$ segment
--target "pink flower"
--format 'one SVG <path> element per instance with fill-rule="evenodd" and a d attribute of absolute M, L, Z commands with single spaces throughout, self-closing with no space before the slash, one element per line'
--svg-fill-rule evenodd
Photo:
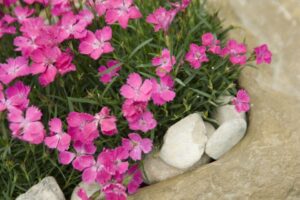
<path fill-rule="evenodd" d="M 62 123 L 60 119 L 58 118 L 53 118 L 49 123 L 50 128 L 49 128 L 51 132 L 49 137 L 46 137 L 44 141 L 46 145 L 47 146 L 52 149 L 58 149 L 59 151 L 63 151 L 68 150 L 70 145 L 71 139 L 70 135 L 64 132 L 62 128 Z"/>
<path fill-rule="evenodd" d="M 102 188 L 102 192 L 104 193 L 105 197 L 106 200 L 126 200 L 127 198 L 126 189 L 127 188 L 122 185 L 118 183 L 109 183 Z"/>
<path fill-rule="evenodd" d="M 71 12 L 66 13 L 68 14 L 64 14 L 60 21 L 59 26 L 59 27 L 61 31 L 60 33 L 62 38 L 67 39 L 73 37 L 76 39 L 84 38 L 86 36 L 87 32 L 85 28 L 86 28 L 86 23 L 79 23 L 79 21 L 77 17 Z"/>
<path fill-rule="evenodd" d="M 173 100 L 175 98 L 176 94 L 173 90 L 174 83 L 170 75 L 167 76 L 163 77 L 160 79 L 160 83 L 156 83 L 158 82 L 154 79 L 152 79 L 153 90 L 152 91 L 152 97 L 154 104 L 158 105 L 162 105 Z"/>
<path fill-rule="evenodd" d="M 176 60 L 175 56 L 171 56 L 170 51 L 167 49 L 163 49 L 161 56 L 155 57 L 152 60 L 152 64 L 153 66 L 157 66 L 156 73 L 159 77 L 163 77 L 172 70 L 172 67 L 176 64 Z"/>
<path fill-rule="evenodd" d="M 59 46 L 65 39 L 63 34 L 61 34 L 61 30 L 58 25 L 59 24 L 53 24 L 55 25 L 50 25 L 42 27 L 40 31 L 41 31 L 37 38 L 36 37 L 35 43 L 40 47 L 46 48 L 45 47 L 49 48 L 57 46 Z"/>
<path fill-rule="evenodd" d="M 0 0 L 0 4 L 5 4 L 3 5 L 8 7 L 12 4 L 16 3 L 16 0 L 2 0 L 1 2 Z"/>
<path fill-rule="evenodd" d="M 90 5 L 92 5 L 93 9 L 94 7 L 96 11 L 98 15 L 99 16 L 100 16 L 104 15 L 109 7 L 109 2 L 111 1 L 107 0 L 89 0 Z"/>
<path fill-rule="evenodd" d="M 272 59 L 272 52 L 269 50 L 267 45 L 265 44 L 262 45 L 257 47 L 254 50 L 256 57 L 256 64 L 260 64 L 266 62 L 264 63 L 270 64 Z"/>
<path fill-rule="evenodd" d="M 122 28 L 126 29 L 127 28 L 129 19 L 137 19 L 142 17 L 142 15 L 139 10 L 135 5 L 131 5 L 133 4 L 133 0 L 112 0 L 110 1 L 109 2 L 109 7 L 106 13 L 105 21 L 109 24 L 112 24 L 118 21 L 118 22 Z"/>
<path fill-rule="evenodd" d="M 24 7 L 18 6 L 14 9 L 14 12 L 16 16 L 19 23 L 22 23 L 23 22 L 34 13 L 34 9 L 29 9 L 28 7 Z"/>
<path fill-rule="evenodd" d="M 121 146 L 114 149 L 108 150 L 107 151 L 108 155 L 106 161 L 106 168 L 109 172 L 111 175 L 121 174 L 125 173 L 128 169 L 129 164 L 127 160 L 129 156 L 128 151 L 123 147 Z"/>
<path fill-rule="evenodd" d="M 23 22 L 21 27 L 20 30 L 23 34 L 24 35 L 15 37 L 14 41 L 14 45 L 17 47 L 16 50 L 17 51 L 21 51 L 23 56 L 28 57 L 30 56 L 32 52 L 38 48 L 39 46 L 36 42 L 37 37 L 40 35 L 41 29 L 45 26 L 43 20 L 40 18 L 30 18 Z"/>
<path fill-rule="evenodd" d="M 171 5 L 175 7 L 177 9 L 183 11 L 188 7 L 191 2 L 191 0 L 182 0 L 181 3 L 177 2 L 175 3 L 171 3 Z"/>
<path fill-rule="evenodd" d="M 107 183 L 110 179 L 111 181 L 111 174 L 107 169 L 108 164 L 109 166 L 109 158 L 110 154 L 108 150 L 103 150 L 98 156 L 97 161 L 90 167 L 85 169 L 82 175 L 82 181 L 88 184 L 92 183 L 96 181 L 98 183 L 102 185 Z"/>
<path fill-rule="evenodd" d="M 16 32 L 16 28 L 13 26 L 11 26 L 9 25 L 15 21 L 15 18 L 11 17 L 11 16 L 6 14 L 5 16 L 0 19 L 0 38 L 5 34 L 15 34 Z"/>
<path fill-rule="evenodd" d="M 216 39 L 212 33 L 206 33 L 202 35 L 202 45 L 207 47 L 209 48 L 208 51 L 210 51 L 212 53 L 216 54 L 220 54 L 221 52 L 220 41 Z"/>
<path fill-rule="evenodd" d="M 32 70 L 32 74 L 36 75 L 37 74 L 41 74 L 39 77 L 39 82 L 42 86 L 46 86 L 52 82 L 53 82 L 57 73 L 57 69 L 55 66 L 55 64 L 60 56 L 61 56 L 61 52 L 59 48 L 57 47 L 43 47 L 45 48 L 35 50 L 31 55 L 31 60 L 32 58 L 33 63 L 31 66 Z"/>
<path fill-rule="evenodd" d="M 96 147 L 91 143 L 87 143 L 85 144 L 79 141 L 76 141 L 73 145 L 76 152 L 77 153 L 73 153 L 68 151 L 63 151 L 59 153 L 59 162 L 64 165 L 67 165 L 71 163 L 72 161 L 72 165 L 74 168 L 75 169 L 79 171 L 83 171 L 84 169 L 88 168 L 94 164 L 94 159 L 92 155 L 96 152 Z"/>
<path fill-rule="evenodd" d="M 235 64 L 239 64 L 242 65 L 246 63 L 247 59 L 246 54 L 247 50 L 245 44 L 241 43 L 237 43 L 237 41 L 233 40 L 229 40 L 226 45 L 224 49 L 222 51 L 222 56 L 230 55 L 229 56 L 229 60 L 230 58 L 231 63 Z"/>
<path fill-rule="evenodd" d="M 107 83 L 111 82 L 112 78 L 117 76 L 119 75 L 118 72 L 119 71 L 121 70 L 121 66 L 119 62 L 115 60 L 109 60 L 107 63 L 107 67 L 105 66 L 100 66 L 98 69 L 99 74 L 100 72 L 100 79 L 99 79 L 103 84 L 107 84 Z"/>
<path fill-rule="evenodd" d="M 38 144 L 42 143 L 45 135 L 44 125 L 40 122 L 42 115 L 41 111 L 37 108 L 33 106 L 30 107 L 26 109 L 25 115 L 24 117 L 23 111 L 15 109 L 11 110 L 8 115 L 8 121 L 10 122 L 9 127 L 12 132 L 13 136 L 33 144 Z"/>
<path fill-rule="evenodd" d="M 157 124 L 157 122 L 154 118 L 152 113 L 149 111 L 147 111 L 140 115 L 140 117 L 136 121 L 130 122 L 129 121 L 129 126 L 131 130 L 141 130 L 143 132 L 147 132 L 155 128 Z"/>
<path fill-rule="evenodd" d="M 82 188 L 79 188 L 79 189 L 76 194 L 77 194 L 78 197 L 82 200 L 90 200 L 88 196 L 87 195 L 86 191 Z"/>
<path fill-rule="evenodd" d="M 28 65 L 28 60 L 24 57 L 23 57 L 19 56 L 21 57 L 16 57 L 15 59 L 11 58 L 7 59 L 7 63 L 3 64 L 0 64 L 0 81 L 1 81 L 5 84 L 9 84 L 10 82 L 16 78 L 28 75 L 29 73 L 30 75 L 30 69 Z"/>
<path fill-rule="evenodd" d="M 86 25 L 85 26 L 85 27 L 93 23 L 92 22 L 94 18 L 94 17 L 93 13 L 89 10 L 88 9 L 84 9 L 80 11 L 77 16 L 78 20 L 78 23 Z"/>
<path fill-rule="evenodd" d="M 207 62 L 209 61 L 206 55 L 206 48 L 203 46 L 199 46 L 193 43 L 191 45 L 190 43 L 190 48 L 188 53 L 187 53 L 185 58 L 190 64 L 194 69 L 199 69 L 201 66 L 203 62 Z"/>
<path fill-rule="evenodd" d="M 236 97 L 232 100 L 232 102 L 235 106 L 236 110 L 239 112 L 246 112 L 250 110 L 250 98 L 248 94 L 245 90 L 240 89 L 237 93 Z"/>
<path fill-rule="evenodd" d="M 51 13 L 56 16 L 61 16 L 71 11 L 72 9 L 71 5 L 69 0 L 53 0 L 49 1 L 51 5 L 52 9 L 51 8 Z"/>
<path fill-rule="evenodd" d="M 156 33 L 158 31 L 161 29 L 165 32 L 167 32 L 177 12 L 176 10 L 170 10 L 168 11 L 164 8 L 163 7 L 159 7 L 158 9 L 153 12 L 153 13 L 148 16 L 147 17 L 146 21 L 149 23 L 154 25 L 154 29 Z"/>
<path fill-rule="evenodd" d="M 126 84 L 122 86 L 120 91 L 122 96 L 128 99 L 131 99 L 135 101 L 140 101 L 145 102 L 150 100 L 152 89 L 152 84 L 150 80 L 145 80 L 144 83 L 140 75 L 136 73 L 132 73 L 128 76 Z"/>
<path fill-rule="evenodd" d="M 122 146 L 129 151 L 129 155 L 133 160 L 138 161 L 136 160 L 141 160 L 142 156 L 142 152 L 146 154 L 150 152 L 152 149 L 153 143 L 152 145 L 152 140 L 151 140 L 147 138 L 143 139 L 139 134 L 133 133 L 131 133 L 128 135 L 129 139 L 123 138 L 122 139 Z"/>
<path fill-rule="evenodd" d="M 97 129 L 97 125 L 94 121 L 94 116 L 86 113 L 70 112 L 67 118 L 68 128 L 68 132 L 71 136 L 72 140 L 75 141 L 79 140 L 83 143 L 90 143 L 99 137 L 99 133 Z"/>
<path fill-rule="evenodd" d="M 95 115 L 94 120 L 97 123 L 95 124 L 99 124 L 101 129 L 101 132 L 105 135 L 111 136 L 117 134 L 118 132 L 116 125 L 116 122 L 117 120 L 115 116 L 111 116 L 110 113 L 110 109 L 107 107 L 103 107 L 99 113 Z"/>
<path fill-rule="evenodd" d="M 21 110 L 27 109 L 29 102 L 28 96 L 30 92 L 30 87 L 23 84 L 23 82 L 19 81 L 14 84 L 14 85 L 7 88 L 5 92 L 6 97 L 6 99 L 2 90 L 2 86 L 1 84 L 0 97 L 0 112 L 6 109 L 9 111 L 16 109 Z"/>
<path fill-rule="evenodd" d="M 130 194 L 131 194 L 135 193 L 140 186 L 143 182 L 143 180 L 142 173 L 138 167 L 138 165 L 135 165 L 133 166 L 128 170 L 127 175 L 128 176 L 131 178 L 130 181 L 127 186 L 128 192 Z"/>
<path fill-rule="evenodd" d="M 126 99 L 123 104 L 122 109 L 123 116 L 128 120 L 126 121 L 132 122 L 138 120 L 143 113 L 147 110 L 147 107 L 148 103 L 146 102 L 137 102 L 130 99 Z"/>
<path fill-rule="evenodd" d="M 114 49 L 109 42 L 110 39 L 111 41 L 112 35 L 112 31 L 110 27 L 107 26 L 102 29 L 95 32 L 95 34 L 89 31 L 88 32 L 86 37 L 82 39 L 79 48 L 80 53 L 88 55 L 95 60 L 99 59 L 103 53 L 111 53 Z"/>
<path fill-rule="evenodd" d="M 62 76 L 72 71 L 76 71 L 76 66 L 72 63 L 73 59 L 73 57 L 72 53 L 70 49 L 67 49 L 66 52 L 62 52 L 60 56 L 57 60 L 55 65 L 58 71 L 58 73 L 62 75 Z"/>

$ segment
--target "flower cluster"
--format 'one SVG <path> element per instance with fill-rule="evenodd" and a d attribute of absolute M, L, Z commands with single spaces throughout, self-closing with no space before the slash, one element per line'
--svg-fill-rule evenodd
<path fill-rule="evenodd" d="M 156 69 L 156 73 L 160 80 L 154 78 L 150 79 L 147 79 L 143 81 L 141 76 L 137 73 L 133 73 L 128 76 L 127 81 L 121 88 L 120 93 L 125 99 L 124 103 L 122 107 L 123 115 L 127 120 L 129 124 L 130 129 L 135 130 L 139 130 L 143 132 L 147 132 L 155 128 L 158 122 L 154 119 L 153 115 L 147 108 L 149 101 L 152 100 L 154 104 L 160 106 L 165 104 L 171 101 L 175 98 L 176 94 L 174 91 L 174 82 L 170 74 L 174 65 L 175 65 L 176 61 L 175 57 L 171 55 L 169 49 L 163 49 L 161 56 L 155 57 L 152 60 L 152 65 L 157 67 Z"/>
<path fill-rule="evenodd" d="M 131 194 L 135 192 L 142 182 L 142 175 L 137 163 L 142 159 L 144 154 L 151 152 L 153 145 L 152 140 L 142 136 L 147 132 L 154 130 L 158 123 L 154 112 L 149 105 L 162 106 L 174 100 L 176 96 L 175 80 L 176 76 L 175 67 L 182 67 L 183 61 L 177 61 L 171 48 L 162 48 L 160 53 L 151 60 L 154 75 L 150 77 L 144 77 L 142 73 L 132 72 L 128 75 L 125 83 L 119 88 L 120 94 L 124 99 L 121 109 L 122 113 L 113 113 L 108 106 L 103 106 L 96 115 L 84 112 L 73 112 L 67 113 L 66 121 L 53 115 L 49 121 L 42 120 L 43 112 L 30 103 L 30 92 L 37 86 L 27 86 L 20 80 L 25 77 L 36 76 L 41 87 L 47 87 L 59 76 L 63 76 L 76 70 L 74 59 L 78 54 L 82 54 L 92 61 L 97 60 L 114 51 L 117 45 L 113 43 L 113 33 L 112 24 L 118 23 L 122 29 L 127 29 L 130 20 L 143 18 L 139 8 L 135 5 L 133 0 L 86 0 L 83 6 L 78 6 L 76 1 L 62 0 L 23 0 L 21 4 L 18 0 L 0 0 L 0 6 L 11 7 L 12 13 L 0 13 L 0 39 L 6 34 L 17 34 L 12 41 L 18 56 L 8 58 L 5 63 L 0 63 L 0 112 L 6 112 L 12 136 L 32 144 L 39 144 L 43 143 L 50 149 L 58 151 L 58 161 L 64 165 L 70 165 L 82 174 L 82 180 L 86 183 L 98 183 L 101 187 L 101 191 L 108 200 L 117 199 L 126 199 L 127 193 Z M 266 45 L 256 47 L 250 57 L 247 57 L 247 50 L 246 45 L 230 39 L 224 47 L 213 33 L 205 33 L 200 37 L 201 45 L 191 43 L 184 59 L 194 70 L 198 70 L 211 60 L 211 56 L 229 60 L 234 67 L 246 64 L 251 58 L 255 58 L 258 64 L 271 62 L 272 54 Z M 173 20 L 179 12 L 184 12 L 192 0 L 181 0 L 180 2 L 170 3 L 171 10 L 160 7 L 146 18 L 147 22 L 154 25 L 155 32 L 161 30 L 167 34 Z M 109 84 L 119 76 L 124 70 L 122 62 L 111 56 L 105 65 L 101 65 L 98 69 L 99 81 L 104 84 Z M 119 134 L 117 117 L 122 115 L 128 123 L 128 127 L 132 132 L 121 138 L 118 146 L 107 148 L 98 149 L 96 141 L 100 138 L 113 137 Z M 250 108 L 250 98 L 245 90 L 239 90 L 232 102 L 235 106 L 238 112 L 247 112 Z M 106 24 L 102 27 L 95 30 L 92 25 L 99 17 L 103 17 Z M 77 195 L 83 199 L 88 199 L 87 193 L 81 188 Z M 46 16 L 35 7 L 42 8 Z"/>

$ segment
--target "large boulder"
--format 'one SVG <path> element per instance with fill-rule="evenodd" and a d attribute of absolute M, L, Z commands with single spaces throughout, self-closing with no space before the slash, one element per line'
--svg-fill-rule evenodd
<path fill-rule="evenodd" d="M 231 24 L 248 29 L 248 31 L 238 29 L 231 34 L 235 38 L 239 37 L 241 42 L 246 36 L 249 49 L 261 42 L 267 42 L 274 55 L 273 64 L 269 66 L 260 65 L 258 70 L 251 68 L 243 70 L 240 85 L 250 93 L 252 106 L 250 114 L 247 133 L 244 139 L 220 159 L 214 162 L 190 172 L 185 173 L 176 177 L 142 189 L 129 199 L 140 200 L 188 200 L 203 199 L 207 200 L 224 199 L 282 199 L 293 200 L 300 199 L 300 126 L 299 122 L 300 116 L 300 81 L 299 77 L 300 71 L 299 65 L 300 5 L 299 0 L 251 0 L 212 0 L 208 2 L 210 8 L 214 7 L 219 10 L 222 18 L 226 20 L 227 25 Z M 254 39 L 253 35 L 259 37 Z M 258 38 L 262 40 L 257 42 Z"/>

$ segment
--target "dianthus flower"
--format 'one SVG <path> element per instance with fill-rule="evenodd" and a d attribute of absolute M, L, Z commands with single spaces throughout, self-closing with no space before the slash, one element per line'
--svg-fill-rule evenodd
<path fill-rule="evenodd" d="M 136 160 L 141 160 L 142 156 L 142 153 L 146 153 L 145 154 L 149 153 L 152 149 L 153 143 L 152 145 L 152 140 L 151 140 L 147 138 L 143 139 L 139 134 L 135 133 L 131 133 L 128 135 L 129 139 L 123 138 L 122 141 L 122 145 L 129 153 L 129 155 L 133 160 L 138 161 Z"/>
<path fill-rule="evenodd" d="M 158 31 L 161 29 L 165 32 L 167 32 L 177 12 L 174 8 L 174 10 L 169 10 L 169 11 L 162 7 L 160 7 L 147 17 L 146 21 L 149 23 L 154 25 L 154 29 L 156 33 Z"/>
<path fill-rule="evenodd" d="M 111 136 L 117 134 L 118 132 L 116 125 L 116 122 L 117 120 L 115 116 L 110 115 L 110 109 L 107 107 L 103 107 L 100 112 L 95 115 L 94 118 L 94 122 L 98 125 L 100 125 L 101 131 L 104 135 L 108 135 Z"/>
<path fill-rule="evenodd" d="M 19 23 L 21 23 L 25 21 L 34 13 L 34 9 L 29 9 L 31 8 L 18 6 L 14 9 L 14 12 Z"/>
<path fill-rule="evenodd" d="M 103 53 L 111 53 L 114 49 L 111 45 L 109 41 L 111 40 L 112 36 L 112 31 L 110 27 L 107 26 L 102 29 L 95 32 L 95 34 L 89 30 L 86 37 L 82 39 L 80 43 L 79 48 L 80 53 L 88 55 L 95 60 L 99 59 Z"/>
<path fill-rule="evenodd" d="M 99 133 L 97 129 L 97 124 L 93 122 L 94 120 L 94 116 L 86 113 L 70 112 L 67 118 L 68 128 L 68 133 L 70 134 L 73 141 L 80 141 L 83 143 L 90 143 L 94 141 L 95 139 L 99 137 Z"/>
<path fill-rule="evenodd" d="M 172 69 L 172 67 L 176 64 L 176 60 L 175 56 L 171 56 L 170 51 L 167 49 L 163 49 L 161 56 L 155 57 L 152 60 L 152 64 L 153 66 L 157 66 L 156 73 L 159 77 L 163 77 L 169 73 Z"/>
<path fill-rule="evenodd" d="M 139 10 L 137 6 L 133 5 L 133 0 L 112 0 L 110 1 L 109 2 L 108 9 L 106 13 L 105 19 L 107 24 L 112 24 L 118 21 L 118 22 L 123 29 L 126 29 L 128 25 L 128 21 L 131 19 L 137 19 L 142 17 L 142 15 Z"/>
<path fill-rule="evenodd" d="M 135 193 L 140 186 L 143 182 L 143 178 L 141 170 L 138 167 L 138 165 L 134 165 L 130 168 L 129 169 L 127 173 L 127 176 L 131 177 L 131 178 L 127 186 L 128 193 L 131 194 Z"/>
<path fill-rule="evenodd" d="M 146 102 L 138 102 L 131 99 L 126 99 L 123 104 L 122 107 L 122 111 L 123 115 L 126 119 L 129 122 L 133 122 L 139 119 L 142 114 L 147 110 L 147 107 L 148 103 Z"/>
<path fill-rule="evenodd" d="M 269 50 L 267 45 L 265 44 L 264 44 L 260 46 L 255 48 L 254 50 L 256 58 L 256 64 L 260 64 L 266 62 L 264 63 L 270 64 L 272 59 L 272 52 Z"/>
<path fill-rule="evenodd" d="M 20 56 L 21 57 L 11 58 L 7 59 L 7 63 L 3 64 L 0 64 L 0 81 L 5 84 L 8 84 L 16 78 L 28 75 L 29 73 L 30 75 L 30 69 L 28 65 L 28 59 L 24 57 Z"/>
<path fill-rule="evenodd" d="M 130 122 L 129 121 L 129 126 L 131 130 L 139 130 L 143 132 L 147 132 L 155 128 L 157 124 L 157 122 L 154 118 L 153 114 L 149 111 L 145 111 L 145 112 L 141 114 L 137 120 Z"/>
<path fill-rule="evenodd" d="M 236 110 L 239 112 L 246 112 L 250 110 L 250 98 L 248 94 L 245 90 L 240 89 L 237 93 L 236 97 L 232 100 L 232 102 L 235 106 Z"/>
<path fill-rule="evenodd" d="M 15 34 L 16 32 L 16 28 L 14 26 L 10 26 L 15 20 L 16 19 L 8 15 L 3 15 L 5 16 L 0 19 L 0 38 L 4 37 L 3 36 L 3 35 L 8 34 Z"/>
<path fill-rule="evenodd" d="M 231 39 L 231 40 L 228 41 L 225 47 L 222 51 L 222 55 L 224 56 L 229 55 L 229 60 L 230 58 L 231 63 L 236 64 L 242 65 L 246 63 L 247 59 L 246 54 L 247 50 L 246 45 L 242 43 L 238 43 L 237 41 Z"/>
<path fill-rule="evenodd" d="M 25 21 L 23 21 L 21 25 L 20 30 L 23 34 L 14 38 L 14 45 L 18 48 L 14 49 L 17 51 L 21 51 L 23 56 L 28 57 L 30 56 L 32 52 L 38 48 L 39 46 L 36 42 L 36 40 L 40 35 L 42 31 L 41 31 L 45 25 L 42 18 L 30 18 Z"/>
<path fill-rule="evenodd" d="M 87 183 L 88 184 L 95 182 L 96 182 L 102 185 L 106 184 L 109 180 L 111 180 L 112 175 L 111 174 L 108 170 L 109 164 L 109 160 L 110 152 L 109 154 L 108 150 L 105 149 L 98 155 L 97 160 L 97 161 L 93 163 L 94 164 L 87 168 L 83 171 L 82 178 L 83 182 Z"/>
<path fill-rule="evenodd" d="M 152 97 L 154 104 L 158 105 L 162 105 L 173 100 L 175 98 L 176 94 L 173 90 L 174 82 L 171 76 L 167 75 L 167 76 L 160 78 L 160 83 L 159 83 L 154 79 L 152 79 L 153 90 L 152 91 Z"/>
<path fill-rule="evenodd" d="M 125 200 L 127 199 L 126 188 L 126 187 L 119 183 L 111 183 L 104 185 L 104 187 L 102 189 L 103 194 L 104 192 L 105 198 L 107 200 Z"/>
<path fill-rule="evenodd" d="M 3 91 L 2 85 L 0 84 L 1 88 L 0 93 L 0 112 L 6 109 L 9 111 L 16 109 L 21 110 L 23 110 L 27 108 L 29 104 L 29 100 L 28 98 L 30 91 L 30 87 L 25 85 L 24 84 L 23 82 L 19 81 L 12 86 L 11 86 L 6 89 L 5 94 Z"/>
<path fill-rule="evenodd" d="M 220 41 L 216 39 L 214 35 L 211 33 L 207 33 L 203 34 L 201 38 L 202 38 L 202 45 L 208 47 L 208 51 L 215 54 L 220 54 L 221 52 Z"/>
<path fill-rule="evenodd" d="M 61 30 L 60 34 L 61 34 L 60 38 L 61 37 L 65 39 L 69 39 L 70 37 L 74 37 L 75 39 L 79 39 L 85 37 L 87 33 L 86 26 L 88 24 L 84 23 L 79 23 L 77 16 L 75 16 L 72 12 L 68 12 L 62 17 L 59 23 L 59 27 Z"/>
<path fill-rule="evenodd" d="M 115 60 L 108 60 L 106 66 L 103 66 L 103 65 L 98 68 L 98 72 L 100 73 L 100 77 L 99 79 L 103 84 L 107 84 L 107 83 L 111 82 L 112 78 L 113 78 L 119 75 L 118 72 L 119 71 L 121 70 L 121 66 L 119 62 Z"/>
<path fill-rule="evenodd" d="M 54 118 L 49 122 L 50 136 L 46 137 L 44 141 L 45 145 L 52 149 L 56 149 L 59 151 L 63 151 L 68 150 L 70 145 L 71 139 L 70 135 L 63 131 L 62 124 L 61 120 L 58 118 Z"/>
<path fill-rule="evenodd" d="M 152 89 L 152 84 L 150 80 L 146 80 L 143 82 L 142 78 L 139 74 L 135 73 L 133 73 L 128 76 L 126 84 L 121 87 L 120 91 L 122 96 L 126 98 L 127 99 L 131 99 L 135 101 L 140 101 L 145 102 L 150 100 Z"/>
<path fill-rule="evenodd" d="M 94 157 L 93 156 L 96 151 L 96 147 L 95 145 L 91 143 L 87 143 L 85 144 L 79 141 L 77 141 L 73 144 L 74 150 L 75 148 L 76 153 L 75 153 L 68 151 L 63 151 L 59 153 L 59 162 L 64 165 L 67 165 L 71 163 L 72 161 L 72 165 L 76 170 L 81 171 L 93 165 L 94 161 Z"/>
<path fill-rule="evenodd" d="M 188 53 L 187 53 L 185 58 L 190 64 L 194 69 L 199 69 L 201 67 L 202 63 L 207 62 L 209 61 L 206 55 L 206 48 L 203 46 L 199 46 L 193 43 L 191 45 L 190 43 L 190 48 Z"/>
<path fill-rule="evenodd" d="M 39 144 L 43 142 L 45 134 L 45 130 L 43 124 L 40 122 L 42 115 L 41 111 L 37 108 L 33 106 L 26 108 L 26 110 L 24 114 L 23 111 L 17 109 L 13 109 L 9 111 L 8 118 L 9 123 L 10 121 L 9 127 L 12 132 L 13 136 L 33 144 Z"/>

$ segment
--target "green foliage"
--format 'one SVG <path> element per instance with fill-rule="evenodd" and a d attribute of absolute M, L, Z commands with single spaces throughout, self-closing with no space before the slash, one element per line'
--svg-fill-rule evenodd
<path fill-rule="evenodd" d="M 168 33 L 158 32 L 154 34 L 153 27 L 145 22 L 145 18 L 138 20 L 131 21 L 128 29 L 124 30 L 118 25 L 113 25 L 113 37 L 112 44 L 116 50 L 111 54 L 105 55 L 96 61 L 78 53 L 78 42 L 72 41 L 65 42 L 63 49 L 69 47 L 75 52 L 74 63 L 77 67 L 77 71 L 70 73 L 63 77 L 59 77 L 49 86 L 45 88 L 38 85 L 37 77 L 25 78 L 25 83 L 31 85 L 32 89 L 30 96 L 31 104 L 39 107 L 43 113 L 43 119 L 45 126 L 52 117 L 58 117 L 64 120 L 70 111 L 87 112 L 93 114 L 98 112 L 104 105 L 112 109 L 112 113 L 117 116 L 119 135 L 112 137 L 101 136 L 96 143 L 100 152 L 103 146 L 114 147 L 119 144 L 121 137 L 130 133 L 126 120 L 122 117 L 121 110 L 123 99 L 119 93 L 120 86 L 125 83 L 129 72 L 139 72 L 144 78 L 155 77 L 155 68 L 151 66 L 151 59 L 160 53 L 163 48 L 168 48 L 176 56 L 177 62 L 172 73 L 175 78 L 177 95 L 174 101 L 166 105 L 160 107 L 150 104 L 150 109 L 159 123 L 156 129 L 142 135 L 154 139 L 156 147 L 160 146 L 162 137 L 169 126 L 190 113 L 200 112 L 205 120 L 214 121 L 209 117 L 217 105 L 216 99 L 221 95 L 229 93 L 234 94 L 236 90 L 236 82 L 240 72 L 239 68 L 230 64 L 228 60 L 213 55 L 209 56 L 210 62 L 203 65 L 200 70 L 194 70 L 186 63 L 182 62 L 191 42 L 200 44 L 202 34 L 206 32 L 212 32 L 225 44 L 226 34 L 231 28 L 224 29 L 216 14 L 210 14 L 205 11 L 200 1 L 194 0 L 186 11 L 177 15 Z M 49 150 L 42 145 L 30 145 L 13 139 L 10 135 L 5 118 L 5 113 L 0 113 L 0 125 L 1 129 L 0 140 L 0 195 L 1 199 L 13 199 L 46 176 L 51 175 L 56 178 L 67 196 L 71 193 L 73 188 L 80 180 L 80 174 L 71 168 L 59 165 L 57 161 L 57 152 Z M 119 77 L 113 79 L 111 83 L 107 85 L 100 84 L 97 69 L 100 65 L 104 65 L 109 58 L 119 60 L 122 64 L 122 69 Z M 12 42 L 12 36 L 6 36 L 0 40 L 0 61 L 4 62 L 9 56 L 16 56 Z M 145 17 L 160 6 L 168 7 L 167 2 L 162 0 L 152 1 L 135 0 Z M 92 30 L 98 29 L 104 26 L 104 18 L 100 18 L 91 26 Z"/>

